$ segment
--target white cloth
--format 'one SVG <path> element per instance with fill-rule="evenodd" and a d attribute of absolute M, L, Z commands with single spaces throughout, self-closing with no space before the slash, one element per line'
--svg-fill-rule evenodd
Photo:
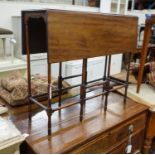
<path fill-rule="evenodd" d="M 9 147 L 20 143 L 25 139 L 24 136 L 22 136 L 21 132 L 16 128 L 14 124 L 10 121 L 1 117 L 0 118 L 0 153 L 2 149 L 3 151 L 4 149 Z"/>
<path fill-rule="evenodd" d="M 147 84 L 142 84 L 140 90 L 140 92 L 138 93 L 136 92 L 137 88 L 137 85 L 133 84 L 131 84 L 130 86 L 129 84 L 128 93 L 128 97 L 137 102 L 148 106 L 151 111 L 155 111 L 155 89 L 151 86 Z M 124 89 L 121 89 L 117 91 L 120 91 L 118 92 L 124 93 Z"/>
<path fill-rule="evenodd" d="M 6 107 L 0 106 L 0 115 L 7 112 L 8 110 L 8 108 Z"/>

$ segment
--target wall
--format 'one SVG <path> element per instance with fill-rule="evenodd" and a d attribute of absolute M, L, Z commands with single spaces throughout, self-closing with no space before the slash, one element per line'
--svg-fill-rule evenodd
<path fill-rule="evenodd" d="M 12 17 L 14 16 L 18 16 L 18 18 L 21 14 L 21 10 L 32 9 L 48 9 L 46 8 L 53 9 L 72 10 L 83 11 L 95 12 L 99 12 L 99 8 L 95 8 L 79 6 L 65 5 L 56 5 L 43 3 L 39 3 L 21 2 L 0 2 L 0 27 L 1 27 L 7 28 L 13 30 Z M 41 71 L 42 74 L 46 74 L 47 72 L 46 68 L 47 62 L 47 60 L 46 59 L 42 59 L 40 60 L 34 60 L 32 63 L 33 67 L 34 67 L 32 71 L 34 73 Z M 119 57 L 114 58 L 115 60 L 113 64 L 111 64 L 117 68 L 114 68 L 115 73 L 119 73 L 121 69 L 121 65 L 122 55 L 117 56 Z M 104 69 L 102 65 L 98 59 L 97 59 L 92 63 L 95 64 L 98 69 L 99 72 Z M 52 67 L 53 72 L 55 77 L 58 73 L 57 72 L 58 64 L 54 64 L 56 65 Z M 96 72 L 94 73 L 91 68 L 90 71 L 90 76 L 92 76 L 92 79 L 96 74 Z M 65 74 L 66 76 L 67 72 L 64 66 L 67 64 L 64 64 L 63 76 Z M 74 66 L 75 62 L 74 62 L 70 65 Z M 17 27 L 17 30 L 20 31 L 19 29 Z M 19 35 L 20 35 L 20 33 L 19 31 Z M 120 61 L 117 60 L 119 59 Z M 103 11 L 104 13 L 104 10 Z M 80 66 L 79 67 L 80 69 Z M 102 67 L 99 67 L 100 66 Z"/>
<path fill-rule="evenodd" d="M 72 0 L 10 0 L 13 1 L 23 2 L 21 1 L 26 2 L 36 2 L 49 3 L 63 4 L 72 4 Z M 83 5 L 83 4 L 87 5 L 88 4 L 88 0 L 76 0 L 75 3 L 75 4 L 79 5 Z M 5 1 L 10 1 L 8 0 L 2 0 Z"/>
<path fill-rule="evenodd" d="M 58 4 L 57 5 L 55 4 L 42 3 L 22 2 L 0 2 L 0 27 L 2 27 L 7 28 L 12 30 L 12 16 L 20 16 L 21 14 L 21 10 L 32 9 L 48 9 L 46 8 L 53 9 L 62 9 L 73 10 L 71 9 L 82 11 L 86 11 L 97 12 L 100 10 L 97 8 L 86 7 L 80 6 L 74 6 Z"/>
<path fill-rule="evenodd" d="M 100 10 L 97 8 L 85 7 L 81 6 L 77 6 L 58 4 L 57 5 L 55 4 L 44 3 L 26 2 L 10 2 L 0 1 L 0 27 L 5 28 L 12 30 L 13 30 L 13 26 L 12 17 L 15 16 L 20 16 L 21 14 L 21 10 L 34 9 L 46 9 L 44 8 L 53 9 L 60 9 L 75 10 L 84 11 L 97 12 Z M 0 39 L 0 53 L 2 53 L 2 42 Z M 7 52 L 9 49 L 9 43 L 7 43 Z M 67 0 L 65 4 L 70 3 L 70 0 Z M 53 2 L 57 0 L 55 0 L 51 0 L 51 2 Z M 60 0 L 59 1 L 60 3 Z M 80 0 L 79 1 L 80 3 Z"/>
<path fill-rule="evenodd" d="M 145 18 L 146 20 L 145 14 L 155 14 L 155 10 L 135 10 L 131 11 L 128 11 L 127 15 L 128 14 L 129 15 L 138 16 L 139 22 L 139 24 L 145 24 Z"/>

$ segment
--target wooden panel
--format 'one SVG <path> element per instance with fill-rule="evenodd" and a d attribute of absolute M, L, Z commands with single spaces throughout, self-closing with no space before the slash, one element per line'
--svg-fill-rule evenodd
<path fill-rule="evenodd" d="M 155 112 L 154 111 L 150 111 L 149 114 L 149 118 L 147 124 L 148 122 L 147 127 L 147 134 L 146 132 L 147 137 L 153 137 L 151 138 L 155 137 L 155 129 L 154 131 L 155 127 Z"/>
<path fill-rule="evenodd" d="M 115 54 L 120 53 L 131 52 L 135 52 L 137 39 L 137 26 L 138 28 L 137 21 L 138 21 L 137 17 L 121 16 L 90 13 L 86 13 L 66 11 L 50 10 L 48 13 L 48 43 L 49 61 L 50 63 L 55 62 L 79 59 L 90 57 L 101 56 L 106 55 L 110 53 Z"/>
<path fill-rule="evenodd" d="M 86 144 L 80 147 L 77 148 L 79 149 L 72 150 L 74 151 L 70 153 L 79 153 L 83 154 L 88 153 L 107 153 L 107 149 L 108 150 L 112 147 L 114 147 L 117 143 L 117 145 L 123 141 L 128 138 L 128 130 L 130 125 L 132 124 L 134 128 L 133 130 L 133 134 L 145 129 L 146 118 L 146 114 L 145 113 L 127 122 L 121 126 L 119 126 L 119 127 L 109 131 L 106 133 L 100 135 L 96 138 L 93 140 L 92 140 Z M 66 152 L 69 153 L 71 152 Z"/>
<path fill-rule="evenodd" d="M 144 135 L 144 130 L 140 132 L 134 136 L 133 135 L 132 142 L 132 153 L 134 154 L 141 153 L 141 148 L 143 143 Z M 121 145 L 120 145 L 112 150 L 113 151 L 108 152 L 108 154 L 125 154 L 126 152 L 126 148 L 128 144 L 128 141 L 123 142 Z"/>

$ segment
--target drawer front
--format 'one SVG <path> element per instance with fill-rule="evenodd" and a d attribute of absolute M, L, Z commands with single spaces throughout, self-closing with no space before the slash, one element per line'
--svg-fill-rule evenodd
<path fill-rule="evenodd" d="M 130 153 L 141 153 L 142 146 L 143 142 L 144 134 L 144 130 L 140 132 L 133 136 L 132 141 L 132 152 Z M 123 154 L 121 153 L 125 154 L 126 152 L 126 150 L 128 143 L 127 139 L 125 142 L 124 142 L 120 145 L 115 148 L 109 152 L 106 153 L 110 154 Z"/>
<path fill-rule="evenodd" d="M 89 141 L 89 142 L 77 148 L 70 152 L 71 153 L 105 153 L 111 148 L 117 144 L 118 145 L 122 141 L 128 138 L 129 134 L 129 129 L 132 125 L 133 129 L 133 133 L 136 133 L 142 131 L 145 127 L 146 117 L 146 113 L 144 113 L 126 122 L 119 126 L 97 136 L 93 139 Z"/>

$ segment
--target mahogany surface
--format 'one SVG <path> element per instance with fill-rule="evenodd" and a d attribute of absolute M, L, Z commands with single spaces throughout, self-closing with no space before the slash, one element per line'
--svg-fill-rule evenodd
<path fill-rule="evenodd" d="M 47 17 L 48 46 L 49 60 L 50 63 L 64 61 L 79 59 L 88 58 L 107 55 L 110 54 L 127 53 L 136 51 L 137 35 L 137 21 L 138 21 L 137 17 L 127 16 L 122 16 L 112 15 L 97 13 L 89 13 L 70 11 L 66 11 L 48 10 Z"/>
<path fill-rule="evenodd" d="M 80 121 L 84 120 L 83 119 L 83 113 L 84 109 L 85 101 L 96 97 L 105 95 L 105 111 L 107 108 L 108 103 L 107 101 L 109 92 L 112 92 L 121 87 L 125 87 L 124 100 L 124 104 L 126 101 L 128 84 L 130 64 L 131 58 L 131 53 L 136 52 L 137 29 L 138 19 L 137 17 L 96 13 L 82 12 L 71 11 L 53 10 L 38 10 L 34 11 L 32 10 L 30 11 L 22 11 L 22 24 L 23 52 L 27 54 L 27 65 L 28 71 L 27 76 L 28 80 L 29 104 L 29 117 L 31 120 L 31 103 L 35 103 L 37 104 L 47 111 L 48 119 L 48 133 L 50 136 L 52 127 L 51 118 L 52 113 L 71 106 L 81 103 L 80 114 Z M 31 69 L 30 54 L 38 51 L 41 52 L 47 52 L 48 67 L 48 106 L 43 105 L 34 98 L 31 93 Z M 63 79 L 61 73 L 62 67 L 61 63 L 65 61 L 72 60 L 76 60 L 79 59 L 83 59 L 82 72 L 81 79 L 82 77 L 82 82 L 79 86 L 81 87 L 80 96 L 81 96 L 79 100 L 63 105 L 61 105 L 61 95 L 62 91 L 61 84 Z M 87 77 L 87 58 L 91 58 L 106 55 L 106 59 L 109 58 L 105 62 L 104 72 L 104 76 L 102 80 L 106 82 L 106 88 L 103 87 L 103 91 L 99 94 L 92 96 L 90 98 L 86 98 Z M 113 79 L 110 77 L 111 59 L 111 54 L 117 54 L 120 53 L 130 53 L 128 69 L 126 80 L 122 82 L 118 79 Z M 59 107 L 55 108 L 51 106 L 51 87 L 51 64 L 59 61 L 59 66 L 58 89 L 57 91 L 59 95 Z M 110 87 L 110 81 L 122 86 L 114 89 Z M 71 78 L 77 77 L 76 76 L 66 77 Z M 107 70 L 107 75 L 106 72 L 106 68 Z M 130 28 L 132 25 L 132 29 Z"/>
<path fill-rule="evenodd" d="M 131 100 L 127 100 L 126 106 L 123 102 L 124 98 L 117 94 L 111 93 L 109 97 L 109 105 L 106 112 L 104 113 L 103 102 L 100 96 L 91 100 L 87 101 L 84 114 L 85 119 L 81 122 L 79 122 L 79 110 L 80 106 L 78 105 L 61 110 L 61 113 L 55 112 L 52 117 L 52 124 L 53 122 L 52 131 L 52 135 L 48 137 L 47 130 L 47 116 L 45 111 L 37 109 L 33 111 L 32 121 L 30 124 L 28 117 L 28 109 L 27 105 L 21 107 L 11 108 L 9 113 L 7 117 L 13 121 L 16 125 L 19 130 L 23 133 L 29 133 L 30 135 L 26 140 L 25 145 L 25 149 L 29 148 L 26 153 L 70 153 L 75 152 L 79 153 L 79 149 L 83 148 L 81 145 L 83 144 L 90 143 L 93 138 L 97 137 L 101 137 L 102 133 L 104 138 L 104 134 L 110 136 L 111 133 L 112 137 L 108 138 L 105 143 L 105 152 L 120 152 L 122 148 L 126 143 L 128 137 L 127 136 L 128 126 L 133 122 L 135 132 L 134 133 L 135 137 L 134 143 L 140 147 L 143 145 L 139 143 L 139 139 L 143 144 L 143 135 L 145 127 L 147 108 L 146 106 L 139 104 Z M 86 145 L 81 151 L 82 153 L 86 149 Z M 116 146 L 112 146 L 112 141 L 114 141 Z M 95 148 L 94 144 L 90 147 L 95 149 L 99 144 Z M 120 134 L 115 134 L 115 129 L 118 133 Z M 116 151 L 112 150 L 116 147 L 117 149 Z M 115 136 L 117 140 L 115 143 Z M 138 121 L 132 121 L 136 119 Z M 109 144 L 112 147 L 108 147 Z M 97 150 L 91 150 L 95 152 Z M 32 106 L 37 106 L 33 104 Z M 141 140 L 138 138 L 141 137 Z M 105 141 L 103 138 L 103 142 Z"/>

